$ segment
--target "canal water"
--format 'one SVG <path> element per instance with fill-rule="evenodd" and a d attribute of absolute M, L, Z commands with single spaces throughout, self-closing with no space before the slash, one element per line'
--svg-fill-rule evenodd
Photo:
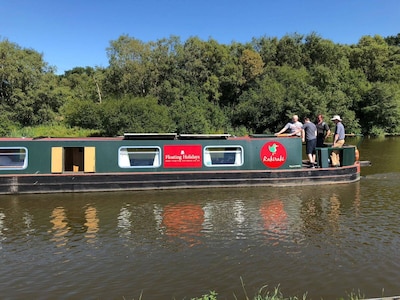
<path fill-rule="evenodd" d="M 218 292 L 218 299 L 251 299 L 261 289 L 272 292 L 278 286 L 285 296 L 302 296 L 307 293 L 307 299 L 336 299 L 353 295 L 372 297 L 400 295 L 400 169 L 398 157 L 400 150 L 400 138 L 365 139 L 359 147 L 362 160 L 371 160 L 372 166 L 363 168 L 360 182 L 349 184 L 288 188 L 233 188 L 192 190 L 107 193 L 0 196 L 0 299 L 188 299 L 206 294 L 211 290 Z"/>

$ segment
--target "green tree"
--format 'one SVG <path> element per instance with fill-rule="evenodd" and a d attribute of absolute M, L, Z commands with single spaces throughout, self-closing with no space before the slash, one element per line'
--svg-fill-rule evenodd
<path fill-rule="evenodd" d="M 400 33 L 399 33 L 395 36 L 389 36 L 384 38 L 384 39 L 387 43 L 388 45 L 392 46 L 396 46 L 400 47 Z"/>
<path fill-rule="evenodd" d="M 259 53 L 255 52 L 254 50 L 246 49 L 244 49 L 240 57 L 239 62 L 241 63 L 243 70 L 244 82 L 250 82 L 252 81 L 263 73 L 263 70 L 264 64 L 261 57 Z"/>
<path fill-rule="evenodd" d="M 389 58 L 386 63 L 385 65 L 386 71 L 386 76 L 385 81 L 395 83 L 399 83 L 400 79 L 400 45 L 398 46 L 389 46 Z"/>
<path fill-rule="evenodd" d="M 286 90 L 284 86 L 273 78 L 266 76 L 255 85 L 239 97 L 239 102 L 233 114 L 233 126 L 236 127 L 243 125 L 251 132 L 257 133 L 274 132 L 282 119 L 282 113 L 285 108 L 285 98 Z"/>
<path fill-rule="evenodd" d="M 62 75 L 60 77 L 60 86 L 67 88 L 69 91 L 66 96 L 68 100 L 73 99 L 89 100 L 95 102 L 101 103 L 102 101 L 107 95 L 104 91 L 103 87 L 105 79 L 105 70 L 101 68 L 96 68 L 88 67 L 84 68 L 80 67 L 75 68 L 67 71 Z"/>
<path fill-rule="evenodd" d="M 375 35 L 374 37 L 368 36 L 363 36 L 350 54 L 350 60 L 352 68 L 361 68 L 369 81 L 374 82 L 380 81 L 384 81 L 387 75 L 386 70 L 386 65 L 389 60 L 389 46 L 381 36 Z"/>
<path fill-rule="evenodd" d="M 169 114 L 167 106 L 159 105 L 156 98 L 150 97 L 137 97 L 135 98 L 127 97 L 122 99 L 114 99 L 106 101 L 101 105 L 101 109 L 102 131 L 107 135 L 120 135 L 126 132 L 146 133 L 147 132 L 174 132 L 176 127 Z"/>
<path fill-rule="evenodd" d="M 22 48 L 17 45 L 5 40 L 0 42 L 0 56 L 1 60 L 0 75 L 1 82 L 0 103 L 3 110 L 9 111 L 7 118 L 21 126 L 29 126 L 53 122 L 58 114 L 59 107 L 62 105 L 57 80 L 52 68 L 47 65 L 43 60 L 43 55 L 31 49 Z"/>
<path fill-rule="evenodd" d="M 199 134 L 204 133 L 222 133 L 230 126 L 226 116 L 218 106 L 208 101 L 206 94 L 200 92 L 192 87 L 187 86 L 185 90 L 185 95 L 180 99 L 173 103 L 170 108 L 172 118 L 176 124 L 177 133 L 195 133 Z"/>
<path fill-rule="evenodd" d="M 151 46 L 147 43 L 143 43 L 142 41 L 123 35 L 116 40 L 110 42 L 110 45 L 107 49 L 107 53 L 109 60 L 109 69 L 107 73 L 106 90 L 112 94 L 118 96 L 128 95 L 129 94 L 135 96 L 145 96 L 149 94 L 150 84 L 149 78 Z"/>
<path fill-rule="evenodd" d="M 311 87 L 312 79 L 306 68 L 294 68 L 287 65 L 284 66 L 271 68 L 269 72 L 285 89 L 285 91 L 283 111 L 281 111 L 281 123 L 286 123 L 288 117 L 290 118 L 294 113 L 302 117 L 310 115 L 310 107 L 315 105 L 309 93 L 314 94 L 314 89 Z"/>
<path fill-rule="evenodd" d="M 339 62 L 345 57 L 345 53 L 340 45 L 335 45 L 332 41 L 324 39 L 315 33 L 306 36 L 304 40 L 304 44 L 302 48 L 304 57 L 304 66 L 309 67 L 314 67 L 322 65 L 327 67 L 336 69 L 340 66 Z"/>
<path fill-rule="evenodd" d="M 94 102 L 90 100 L 83 100 L 75 99 L 66 104 L 64 109 L 65 123 L 72 127 L 79 127 L 87 129 L 101 129 L 103 125 L 102 122 L 102 109 L 101 104 Z"/>
<path fill-rule="evenodd" d="M 148 67 L 149 67 L 149 93 L 159 99 L 159 103 L 169 105 L 175 98 L 176 93 L 180 88 L 181 84 L 177 59 L 177 53 L 182 46 L 179 37 L 172 36 L 168 39 L 162 39 L 149 43 L 151 48 Z"/>
<path fill-rule="evenodd" d="M 181 79 L 185 84 L 189 84 L 195 87 L 199 87 L 203 93 L 208 94 L 208 100 L 217 103 L 222 96 L 221 86 L 230 82 L 230 72 L 229 67 L 231 67 L 230 61 L 229 49 L 228 47 L 218 44 L 215 40 L 211 39 L 207 41 L 203 41 L 196 37 L 190 37 L 183 45 L 183 46 L 177 54 L 178 67 L 181 72 Z"/>
<path fill-rule="evenodd" d="M 260 55 L 265 66 L 275 66 L 278 62 L 277 57 L 279 40 L 275 36 L 274 38 L 270 38 L 263 36 L 265 37 L 262 37 L 257 39 L 253 38 L 252 40 L 252 44 L 255 51 L 257 51 Z"/>
<path fill-rule="evenodd" d="M 281 66 L 286 65 L 290 66 L 294 68 L 299 68 L 304 65 L 303 42 L 304 36 L 296 33 L 292 35 L 286 35 L 280 39 L 277 46 L 276 59 L 277 65 Z"/>
<path fill-rule="evenodd" d="M 366 133 L 379 129 L 386 133 L 396 133 L 400 131 L 400 87 L 396 84 L 378 83 L 374 83 L 373 86 L 363 99 L 363 107 L 360 108 L 359 114 L 363 131 Z"/>

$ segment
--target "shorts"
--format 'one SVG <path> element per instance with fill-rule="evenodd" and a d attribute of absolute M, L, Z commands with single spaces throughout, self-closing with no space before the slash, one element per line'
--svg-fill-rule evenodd
<path fill-rule="evenodd" d="M 306 154 L 315 154 L 316 152 L 316 144 L 317 140 L 315 139 L 311 139 L 313 140 L 307 140 L 306 143 Z"/>

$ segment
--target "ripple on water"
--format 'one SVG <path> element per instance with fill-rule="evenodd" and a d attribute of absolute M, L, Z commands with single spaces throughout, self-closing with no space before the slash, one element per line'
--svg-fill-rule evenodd
<path fill-rule="evenodd" d="M 389 294 L 400 280 L 398 271 L 400 261 L 398 251 L 400 247 L 398 218 L 400 190 L 396 183 L 398 175 L 383 175 L 377 180 L 370 180 L 368 176 L 358 183 L 349 185 L 276 189 L 271 188 L 186 191 L 172 191 L 116 194 L 110 203 L 107 195 L 74 196 L 18 198 L 11 201 L 3 200 L 0 209 L 0 253 L 2 260 L 1 276 L 8 279 L 0 284 L 3 297 L 14 298 L 26 296 L 43 299 L 53 297 L 60 299 L 100 297 L 106 299 L 138 298 L 143 291 L 144 299 L 155 299 L 196 297 L 215 289 L 223 297 L 232 298 L 233 292 L 242 296 L 241 277 L 250 295 L 266 284 L 272 288 L 279 284 L 288 295 L 301 295 L 307 291 L 312 298 L 334 299 L 358 288 L 370 294 L 384 287 Z"/>

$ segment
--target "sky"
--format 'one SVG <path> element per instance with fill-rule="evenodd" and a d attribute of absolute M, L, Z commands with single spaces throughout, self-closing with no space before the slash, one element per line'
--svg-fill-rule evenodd
<path fill-rule="evenodd" d="M 213 39 L 222 44 L 251 42 L 252 38 L 269 37 L 281 37 L 295 33 L 305 35 L 315 33 L 322 38 L 341 44 L 357 44 L 360 38 L 367 35 L 396 36 L 400 31 L 400 0 L 229 0 L 99 0 L 0 0 L 0 41 L 7 40 L 23 48 L 29 48 L 43 54 L 44 61 L 56 68 L 58 75 L 77 67 L 109 67 L 106 48 L 123 34 L 147 43 L 178 35 L 182 43 L 190 37 L 197 37 L 203 40 Z"/>

